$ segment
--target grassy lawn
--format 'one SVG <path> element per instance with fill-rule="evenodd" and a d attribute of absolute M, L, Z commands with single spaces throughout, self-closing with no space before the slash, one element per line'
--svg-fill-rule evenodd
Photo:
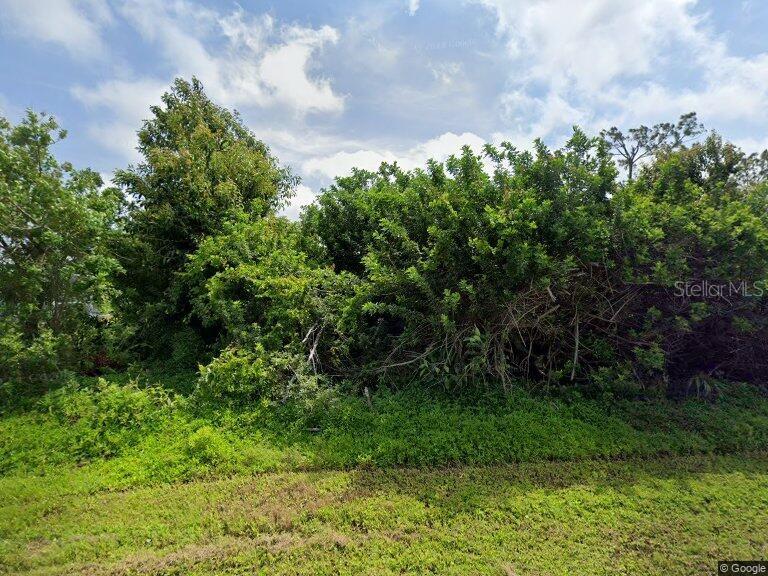
<path fill-rule="evenodd" d="M 751 388 L 733 385 L 711 400 L 649 401 L 556 400 L 519 393 L 506 397 L 460 401 L 409 392 L 375 394 L 370 405 L 358 398 L 339 396 L 313 408 L 292 405 L 214 406 L 199 408 L 190 403 L 185 381 L 149 380 L 135 385 L 118 379 L 111 382 L 84 380 L 0 417 L 0 574 L 199 574 L 539 574 L 713 574 L 717 560 L 768 558 L 768 397 Z"/>
<path fill-rule="evenodd" d="M 120 491 L 84 493 L 69 485 L 74 477 L 0 480 L 0 572 L 11 574 L 377 574 L 427 573 L 452 574 L 713 574 L 717 559 L 768 557 L 768 454 L 724 456 L 692 456 L 614 461 L 544 462 L 494 466 L 423 469 L 366 469 L 238 475 L 224 479 L 160 485 Z"/>

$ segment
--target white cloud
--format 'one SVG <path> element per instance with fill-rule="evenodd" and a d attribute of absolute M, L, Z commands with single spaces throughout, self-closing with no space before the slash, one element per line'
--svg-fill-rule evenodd
<path fill-rule="evenodd" d="M 722 122 L 742 121 L 763 125 L 768 124 L 768 110 L 765 105 L 768 95 L 768 54 L 762 54 L 749 59 L 727 55 L 720 44 L 713 44 L 705 57 L 702 53 L 699 65 L 702 70 L 703 85 L 695 89 L 690 88 L 676 89 L 665 86 L 657 82 L 650 82 L 629 90 L 616 87 L 604 95 L 605 103 L 625 106 L 628 115 L 635 119 L 663 116 L 670 117 L 692 110 L 697 111 L 701 117 Z"/>
<path fill-rule="evenodd" d="M 397 68 L 403 64 L 403 58 L 412 52 L 407 45 L 385 30 L 391 15 L 385 10 L 386 6 L 382 3 L 372 7 L 368 6 L 364 9 L 349 17 L 344 27 L 343 42 L 345 50 L 345 66 L 357 71 L 366 79 L 388 77 L 395 73 L 402 72 L 402 68 Z M 371 66 L 371 62 L 375 62 L 375 66 Z"/>
<path fill-rule="evenodd" d="M 101 35 L 101 29 L 112 21 L 111 11 L 105 0 L 3 0 L 2 4 L 4 28 L 9 32 L 34 39 L 61 45 L 74 57 L 82 59 L 94 59 L 103 55 L 105 48 Z"/>
<path fill-rule="evenodd" d="M 314 174 L 332 178 L 350 173 L 353 168 L 357 168 L 375 171 L 382 162 L 393 162 L 399 159 L 392 151 L 362 150 L 352 151 L 354 152 L 340 151 L 330 155 L 312 158 L 304 163 L 301 169 L 308 174 Z"/>
<path fill-rule="evenodd" d="M 505 40 L 508 57 L 516 64 L 510 91 L 500 98 L 505 112 L 514 125 L 531 124 L 531 135 L 544 136 L 563 123 L 578 123 L 589 127 L 666 120 L 693 110 L 707 123 L 718 125 L 740 120 L 768 127 L 768 53 L 747 57 L 733 55 L 724 40 L 715 35 L 705 14 L 700 13 L 697 0 L 648 0 L 641 2 L 626 0 L 587 0 L 580 2 L 565 0 L 475 0 L 492 10 L 497 18 L 497 33 Z M 676 78 L 689 78 L 682 87 Z M 531 97 L 539 92 L 545 96 Z"/>
<path fill-rule="evenodd" d="M 92 123 L 88 129 L 89 135 L 105 147 L 123 156 L 130 161 L 138 160 L 138 154 L 135 149 L 137 143 L 136 134 L 142 123 L 150 114 L 150 106 L 160 103 L 161 96 L 168 87 L 166 82 L 148 79 L 135 80 L 137 81 L 113 80 L 102 83 L 94 88 L 75 86 L 71 91 L 74 97 L 91 109 L 106 109 L 112 118 L 100 123 Z"/>
<path fill-rule="evenodd" d="M 333 92 L 329 80 L 308 77 L 307 69 L 312 53 L 327 43 L 337 43 L 339 35 L 336 30 L 326 25 L 317 30 L 294 26 L 283 30 L 284 44 L 272 48 L 266 52 L 259 66 L 260 77 L 269 88 L 273 98 L 289 105 L 298 111 L 318 111 L 337 112 L 343 110 L 343 99 Z"/>
<path fill-rule="evenodd" d="M 168 89 L 174 76 L 199 78 L 214 101 L 228 107 L 260 108 L 276 107 L 297 115 L 299 119 L 308 113 L 338 113 L 343 109 L 344 99 L 333 91 L 330 80 L 312 75 L 313 59 L 324 46 L 338 41 L 338 31 L 328 26 L 315 29 L 295 25 L 278 27 L 269 15 L 248 16 L 240 9 L 228 14 L 222 14 L 183 0 L 168 2 L 160 0 L 126 0 L 119 12 L 146 41 L 156 47 L 158 57 L 166 61 L 172 73 L 166 78 L 112 79 L 91 87 L 77 86 L 72 89 L 73 97 L 90 107 L 106 110 L 110 118 L 91 124 L 89 134 L 107 148 L 120 152 L 130 160 L 135 160 L 135 132 L 141 127 L 141 120 L 149 115 L 149 105 L 157 103 L 164 90 Z"/>
<path fill-rule="evenodd" d="M 419 9 L 420 5 L 420 0 L 409 0 L 408 3 L 409 14 L 412 16 L 416 14 L 416 13 Z"/>
<path fill-rule="evenodd" d="M 525 79 L 542 82 L 558 88 L 573 82 L 579 88 L 592 91 L 621 76 L 636 76 L 646 74 L 663 54 L 669 37 L 684 38 L 693 34 L 697 21 L 690 15 L 688 8 L 695 4 L 695 0 L 646 0 L 642 2 L 631 0 L 587 0 L 576 2 L 569 0 L 476 0 L 494 11 L 497 17 L 497 32 L 505 38 L 509 55 L 525 64 Z"/>
<path fill-rule="evenodd" d="M 467 132 L 460 134 L 447 132 L 437 137 L 403 150 L 377 149 L 373 147 L 354 151 L 341 151 L 329 155 L 312 158 L 303 163 L 302 168 L 305 173 L 332 178 L 350 173 L 353 167 L 373 171 L 377 170 L 382 162 L 397 162 L 401 168 L 408 170 L 416 168 L 424 168 L 428 159 L 445 160 L 449 155 L 459 153 L 463 145 L 468 145 L 478 154 L 487 140 L 473 133 Z"/>
<path fill-rule="evenodd" d="M 543 97 L 533 97 L 522 90 L 518 90 L 502 95 L 501 100 L 504 117 L 511 126 L 511 130 L 508 139 L 517 145 L 524 146 L 529 146 L 534 139 L 556 132 L 569 131 L 574 124 L 588 129 L 592 123 L 592 117 L 587 110 L 575 107 L 565 98 L 554 91 L 549 92 Z"/>
<path fill-rule="evenodd" d="M 295 221 L 299 219 L 301 211 L 304 207 L 313 203 L 316 197 L 315 193 L 307 186 L 301 184 L 297 186 L 295 195 L 291 198 L 289 204 L 281 210 L 279 214 Z"/>
<path fill-rule="evenodd" d="M 161 55 L 174 70 L 174 74 L 188 77 L 194 75 L 201 79 L 213 98 L 227 106 L 284 106 L 300 114 L 311 112 L 338 112 L 343 109 L 343 98 L 334 93 L 329 80 L 311 75 L 313 59 L 324 46 L 338 42 L 339 33 L 328 25 L 317 29 L 295 25 L 278 27 L 269 15 L 248 16 L 240 9 L 228 14 L 222 14 L 181 0 L 171 3 L 154 0 L 128 0 L 123 9 L 123 14 L 147 40 L 159 46 Z"/>
<path fill-rule="evenodd" d="M 308 128 L 299 131 L 283 128 L 276 128 L 271 123 L 263 126 L 254 126 L 257 135 L 275 149 L 282 151 L 280 158 L 283 153 L 294 156 L 294 158 L 322 155 L 326 155 L 341 149 L 360 148 L 366 146 L 363 142 L 353 139 L 348 139 L 337 133 L 321 132 Z"/>

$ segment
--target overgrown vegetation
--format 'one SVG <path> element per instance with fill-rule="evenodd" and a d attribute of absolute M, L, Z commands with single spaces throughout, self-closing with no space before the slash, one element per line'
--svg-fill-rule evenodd
<path fill-rule="evenodd" d="M 465 148 L 447 160 L 406 172 L 395 164 L 339 176 L 294 223 L 278 215 L 298 181 L 234 114 L 210 101 L 199 82 L 177 80 L 139 130 L 140 163 L 117 171 L 111 184 L 55 158 L 52 146 L 65 135 L 52 117 L 29 112 L 18 125 L 0 124 L 0 572 L 194 574 L 273 572 L 307 573 L 432 571 L 442 573 L 687 573 L 712 570 L 717 558 L 766 556 L 765 545 L 746 534 L 766 532 L 768 419 L 768 153 L 748 155 L 703 127 L 692 112 L 677 122 L 590 135 L 577 128 L 561 148 L 486 146 L 481 155 Z"/>
<path fill-rule="evenodd" d="M 37 392 L 50 380 L 66 370 L 87 371 L 106 361 L 105 352 L 113 349 L 114 334 L 106 327 L 117 297 L 112 277 L 120 268 L 110 245 L 118 231 L 115 225 L 122 202 L 120 193 L 114 188 L 103 189 L 101 178 L 90 170 L 77 170 L 67 163 L 60 163 L 50 154 L 50 147 L 65 134 L 53 118 L 29 112 L 22 123 L 14 127 L 0 117 L 0 395 L 12 396 Z"/>
<path fill-rule="evenodd" d="M 32 476 L 59 477 L 73 474 L 93 491 L 234 474 L 281 470 L 405 466 L 481 465 L 554 459 L 563 460 L 763 451 L 768 444 L 768 399 L 748 385 L 728 385 L 715 401 L 692 398 L 683 402 L 658 399 L 639 400 L 539 399 L 519 389 L 503 396 L 497 393 L 458 397 L 411 388 L 401 392 L 381 391 L 372 395 L 369 403 L 362 398 L 341 394 L 316 398 L 312 402 L 292 400 L 275 405 L 265 400 L 241 408 L 205 403 L 178 392 L 195 379 L 193 374 L 155 380 L 147 376 L 76 379 L 26 408 L 0 419 L 0 476 L 23 478 Z"/>
<path fill-rule="evenodd" d="M 467 148 L 445 161 L 407 172 L 392 164 L 339 177 L 295 223 L 275 215 L 297 181 L 234 115 L 210 102 L 198 81 L 177 81 L 138 133 L 143 162 L 115 173 L 114 188 L 104 187 L 96 174 L 56 162 L 50 147 L 63 134 L 51 118 L 31 113 L 16 128 L 3 121 L 0 133 L 2 203 L 0 380 L 6 402 L 37 393 L 66 371 L 95 374 L 132 363 L 160 362 L 175 369 L 201 369 L 194 401 L 257 402 L 315 398 L 336 390 L 358 392 L 406 385 L 457 392 L 526 389 L 626 396 L 715 395 L 722 380 L 746 381 L 762 387 L 768 374 L 766 292 L 768 276 L 768 154 L 748 156 L 716 134 L 705 134 L 693 113 L 673 122 L 623 132 L 615 127 L 594 138 L 577 129 L 562 148 L 553 150 L 537 141 L 530 151 L 488 146 L 480 157 Z"/>

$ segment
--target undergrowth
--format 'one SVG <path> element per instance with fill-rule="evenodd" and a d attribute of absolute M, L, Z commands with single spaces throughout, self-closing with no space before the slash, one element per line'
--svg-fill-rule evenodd
<path fill-rule="evenodd" d="M 94 490 L 244 473 L 283 470 L 403 466 L 480 465 L 510 462 L 759 451 L 768 446 L 768 398 L 753 387 L 730 384 L 714 399 L 626 401 L 585 399 L 574 396 L 567 400 L 535 397 L 519 389 L 509 394 L 455 399 L 418 389 L 374 393 L 370 400 L 345 394 L 327 395 L 311 404 L 260 402 L 246 407 L 196 403 L 178 390 L 190 390 L 185 380 L 193 376 L 146 376 L 135 378 L 119 375 L 108 378 L 80 378 L 45 396 L 33 406 L 0 417 L 0 475 L 17 478 L 73 472 L 88 478 Z"/>

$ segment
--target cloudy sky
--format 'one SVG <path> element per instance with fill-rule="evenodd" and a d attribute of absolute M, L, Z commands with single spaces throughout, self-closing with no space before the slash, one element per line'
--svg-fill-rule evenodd
<path fill-rule="evenodd" d="M 375 169 L 382 160 L 397 160 L 407 168 L 422 165 L 427 158 L 444 158 L 465 143 L 478 148 L 482 142 L 507 140 L 524 147 L 536 136 L 558 145 L 575 123 L 591 131 L 613 125 L 624 127 L 673 119 L 695 109 L 703 122 L 751 151 L 768 147 L 768 4 L 765 0 L 393 0 L 320 2 L 315 0 L 197 2 L 193 0 L 0 0 L 0 113 L 16 120 L 26 107 L 54 113 L 71 135 L 57 149 L 60 157 L 109 175 L 114 169 L 136 161 L 135 131 L 175 76 L 200 77 L 213 100 L 240 111 L 248 126 L 303 178 L 293 211 L 339 174 L 355 166 Z"/>

